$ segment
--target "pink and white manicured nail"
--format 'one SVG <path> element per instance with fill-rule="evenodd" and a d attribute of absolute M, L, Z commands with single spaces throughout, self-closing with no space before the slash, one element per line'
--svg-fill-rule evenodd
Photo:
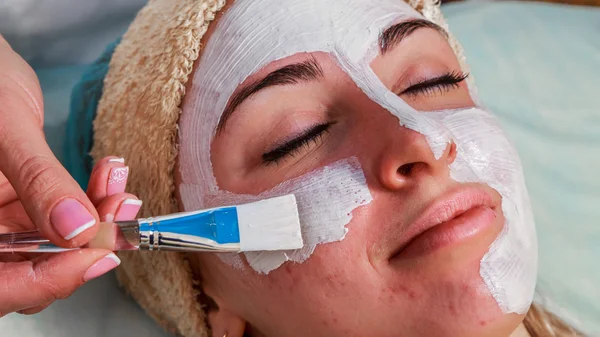
<path fill-rule="evenodd" d="M 115 167 L 110 170 L 107 185 L 107 196 L 115 195 L 116 194 L 125 192 L 126 184 L 129 171 L 129 167 Z"/>
<path fill-rule="evenodd" d="M 59 235 L 66 240 L 70 240 L 90 228 L 96 223 L 95 219 L 85 206 L 75 199 L 68 198 L 63 200 L 55 206 L 50 215 L 50 222 Z"/>
<path fill-rule="evenodd" d="M 110 253 L 95 263 L 84 273 L 83 277 L 84 283 L 90 280 L 100 276 L 117 267 L 121 262 L 119 258 L 113 253 Z"/>
<path fill-rule="evenodd" d="M 113 158 L 106 161 L 109 163 L 124 163 L 125 161 L 125 159 L 123 158 Z"/>
<path fill-rule="evenodd" d="M 136 217 L 142 205 L 142 201 L 137 199 L 125 199 L 121 204 L 116 212 L 114 217 L 114 221 L 123 221 L 132 220 L 136 219 Z"/>

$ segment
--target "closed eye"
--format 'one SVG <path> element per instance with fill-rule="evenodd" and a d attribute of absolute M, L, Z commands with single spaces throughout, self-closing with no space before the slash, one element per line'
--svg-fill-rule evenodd
<path fill-rule="evenodd" d="M 453 89 L 457 89 L 460 83 L 466 79 L 469 75 L 468 73 L 458 72 L 454 71 L 434 78 L 424 80 L 417 83 L 413 84 L 398 95 L 418 96 L 419 95 L 432 95 L 437 93 L 442 94 Z"/>
<path fill-rule="evenodd" d="M 322 141 L 323 136 L 335 122 L 329 122 L 322 124 L 310 128 L 306 130 L 299 135 L 288 141 L 276 147 L 275 149 L 265 153 L 262 156 L 263 163 L 268 165 L 273 163 L 277 164 L 282 159 L 289 156 L 293 156 L 303 149 L 308 149 L 313 145 L 315 145 Z"/>
<path fill-rule="evenodd" d="M 327 122 L 329 123 L 320 124 L 310 128 L 289 140 L 284 142 L 262 155 L 262 160 L 264 164 L 269 165 L 274 163 L 277 164 L 281 160 L 297 154 L 304 149 L 307 150 L 313 145 L 317 145 L 335 122 Z M 466 79 L 469 75 L 468 73 L 458 72 L 452 72 L 436 77 L 421 81 L 412 85 L 398 95 L 408 95 L 412 96 L 425 95 L 432 95 L 438 93 L 442 94 L 451 90 L 458 88 L 460 83 Z"/>

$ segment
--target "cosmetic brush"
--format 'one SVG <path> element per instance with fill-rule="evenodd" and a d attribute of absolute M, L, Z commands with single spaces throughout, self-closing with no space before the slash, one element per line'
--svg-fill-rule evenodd
<path fill-rule="evenodd" d="M 215 208 L 133 220 L 100 223 L 98 233 L 85 247 L 90 248 L 103 248 L 115 251 L 122 250 L 150 250 L 204 252 L 231 252 L 264 251 L 297 249 L 303 246 L 297 205 L 295 196 L 292 194 L 241 205 Z M 55 246 L 37 231 L 0 234 L 0 253 L 29 252 L 60 252 L 72 249 Z"/>

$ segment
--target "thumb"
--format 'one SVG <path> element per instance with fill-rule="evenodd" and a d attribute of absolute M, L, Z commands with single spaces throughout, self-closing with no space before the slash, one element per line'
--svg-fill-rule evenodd
<path fill-rule="evenodd" d="M 43 124 L 43 111 L 41 90 L 35 74 L 26 62 L 14 52 L 0 36 L 0 136 L 0 172 L 4 174 L 15 190 L 28 215 L 40 232 L 55 244 L 64 247 L 78 246 L 86 243 L 95 233 L 98 216 L 92 204 L 83 191 L 53 155 L 45 140 L 42 128 Z"/>

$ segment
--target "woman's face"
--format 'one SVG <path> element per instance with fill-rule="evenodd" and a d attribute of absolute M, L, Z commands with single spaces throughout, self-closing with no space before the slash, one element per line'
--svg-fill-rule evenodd
<path fill-rule="evenodd" d="M 300 53 L 269 63 L 238 86 L 236 93 L 267 78 L 269 83 L 239 102 L 212 141 L 211 150 L 212 167 L 219 189 L 239 194 L 258 194 L 286 181 L 345 158 L 356 157 L 360 163 L 373 199 L 368 205 L 354 209 L 345 239 L 319 246 L 305 263 L 287 263 L 266 275 L 257 273 L 247 265 L 234 267 L 213 254 L 196 254 L 192 256 L 193 269 L 202 271 L 203 289 L 219 306 L 210 315 L 214 336 L 238 336 L 244 330 L 258 336 L 507 336 L 518 326 L 523 316 L 502 313 L 480 276 L 480 261 L 503 228 L 504 222 L 500 194 L 485 184 L 461 184 L 450 178 L 449 166 L 456 157 L 456 147 L 450 143 L 439 159 L 435 158 L 424 135 L 398 125 L 398 119 L 368 97 L 338 65 L 330 54 L 322 52 Z M 444 35 L 435 27 L 420 21 L 404 23 L 404 36 L 374 58 L 370 65 L 374 73 L 388 89 L 420 112 L 474 106 L 458 62 Z M 457 199 L 462 195 L 474 195 L 486 199 L 486 206 L 470 217 L 486 225 L 453 226 L 414 238 L 413 227 L 436 203 Z"/>

